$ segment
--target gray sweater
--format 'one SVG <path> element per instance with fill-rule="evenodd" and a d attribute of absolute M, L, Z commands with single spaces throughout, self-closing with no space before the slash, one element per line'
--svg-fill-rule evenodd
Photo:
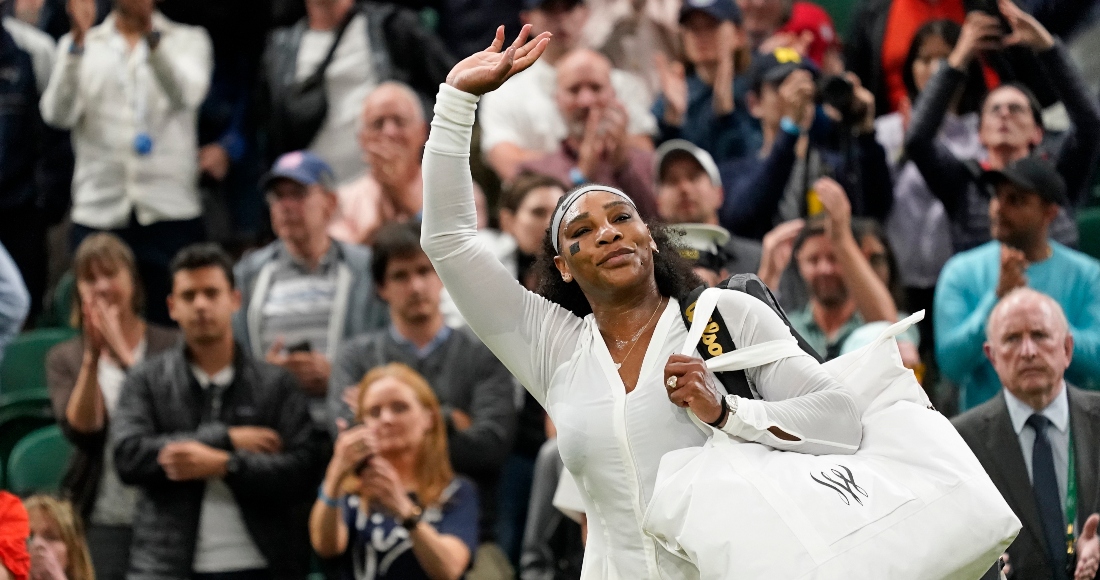
<path fill-rule="evenodd" d="M 495 485 L 501 467 L 508 456 L 515 438 L 518 387 L 513 377 L 500 361 L 470 332 L 464 329 L 452 330 L 450 336 L 423 360 L 409 347 L 396 341 L 388 328 L 366 334 L 344 343 L 332 365 L 329 387 L 328 404 L 330 428 L 335 429 L 335 419 L 342 418 L 353 424 L 355 416 L 342 399 L 345 388 L 356 385 L 368 371 L 377 366 L 393 362 L 405 363 L 425 377 L 439 399 L 447 425 L 450 458 L 455 471 L 477 482 L 482 499 L 482 522 L 483 538 L 491 519 Z M 456 430 L 450 420 L 450 412 L 455 408 L 470 416 L 472 424 L 467 430 Z"/>

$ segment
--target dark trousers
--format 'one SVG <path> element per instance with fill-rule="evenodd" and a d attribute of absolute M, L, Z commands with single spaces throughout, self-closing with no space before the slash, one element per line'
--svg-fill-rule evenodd
<path fill-rule="evenodd" d="M 109 526 L 93 524 L 87 528 L 86 538 L 95 574 L 96 580 L 124 580 L 129 567 L 129 559 L 132 536 L 132 528 L 128 526 Z"/>
<path fill-rule="evenodd" d="M 271 580 L 272 576 L 267 569 L 259 569 L 257 570 L 248 570 L 225 572 L 203 573 L 192 573 L 192 580 Z"/>
<path fill-rule="evenodd" d="M 128 244 L 134 253 L 146 298 L 146 317 L 149 321 L 165 325 L 174 325 L 168 315 L 166 299 L 171 290 L 169 264 L 179 250 L 188 245 L 205 240 L 205 232 L 201 218 L 177 221 L 164 221 L 142 226 L 132 214 L 129 222 L 124 228 L 101 230 L 74 223 L 71 236 L 74 249 L 88 236 L 99 231 L 107 231 L 117 236 Z"/>
<path fill-rule="evenodd" d="M 46 238 L 47 226 L 41 211 L 31 203 L 18 207 L 0 209 L 0 241 L 11 256 L 22 276 L 31 298 L 31 306 L 27 320 L 31 325 L 42 310 L 48 275 L 47 242 Z"/>

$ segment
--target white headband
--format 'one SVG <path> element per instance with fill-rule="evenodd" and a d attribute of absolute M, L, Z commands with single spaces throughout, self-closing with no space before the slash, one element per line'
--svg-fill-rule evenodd
<path fill-rule="evenodd" d="M 553 214 L 551 223 L 552 243 L 555 252 L 560 254 L 560 249 L 558 239 L 560 231 L 561 223 L 567 210 L 584 194 L 594 191 L 603 191 L 614 194 L 621 197 L 637 211 L 636 203 L 626 194 L 620 190 L 606 185 L 588 185 L 575 190 L 567 196 L 557 208 Z"/>

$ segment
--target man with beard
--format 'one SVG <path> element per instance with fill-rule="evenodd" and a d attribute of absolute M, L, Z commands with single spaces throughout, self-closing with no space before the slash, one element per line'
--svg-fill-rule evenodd
<path fill-rule="evenodd" d="M 959 386 L 961 411 L 974 407 L 994 396 L 1002 388 L 997 373 L 982 353 L 988 318 L 997 302 L 1018 287 L 1030 287 L 1052 297 L 1064 309 L 1074 340 L 1072 361 L 1066 372 L 1066 379 L 1083 388 L 1096 388 L 1100 382 L 1100 262 L 1050 239 L 1050 226 L 1067 200 L 1066 183 L 1051 163 L 1034 157 L 1025 157 L 1000 170 L 989 170 L 982 174 L 982 181 L 993 193 L 989 203 L 990 233 L 993 241 L 956 255 L 945 265 L 936 288 L 934 300 L 934 325 L 937 361 L 943 374 Z"/>
<path fill-rule="evenodd" d="M 358 383 L 368 371 L 377 366 L 397 362 L 407 365 L 425 377 L 440 401 L 447 429 L 450 458 L 456 472 L 473 480 L 478 486 L 481 509 L 481 541 L 491 541 L 494 520 L 495 488 L 499 472 L 512 447 L 516 423 L 517 387 L 512 375 L 471 332 L 446 326 L 440 306 L 440 298 L 443 286 L 431 262 L 421 248 L 419 223 L 388 224 L 377 232 L 370 269 L 378 295 L 390 306 L 390 327 L 366 334 L 346 343 L 335 358 L 329 385 L 328 404 L 331 426 L 352 424 L 358 415 Z"/>
<path fill-rule="evenodd" d="M 653 190 L 653 152 L 633 145 L 627 133 L 628 115 L 612 84 L 612 64 L 606 57 L 592 50 L 578 49 L 566 55 L 557 65 L 557 87 L 555 95 L 558 108 L 568 128 L 568 133 L 557 151 L 523 165 L 523 169 L 554 177 L 573 187 L 588 183 L 599 183 L 619 189 L 631 197 L 643 217 L 649 218 L 657 214 Z"/>
<path fill-rule="evenodd" d="M 814 187 L 824 207 L 824 216 L 810 219 L 793 245 L 793 254 L 800 275 L 809 289 L 810 298 L 805 308 L 788 315 L 791 324 L 825 360 L 836 359 L 846 338 L 855 330 L 866 323 L 878 321 L 894 322 L 897 318 L 897 308 L 887 288 L 862 252 L 851 228 L 851 210 L 845 191 L 834 180 L 823 178 L 814 183 Z M 764 256 L 763 261 L 773 260 L 771 256 Z"/>

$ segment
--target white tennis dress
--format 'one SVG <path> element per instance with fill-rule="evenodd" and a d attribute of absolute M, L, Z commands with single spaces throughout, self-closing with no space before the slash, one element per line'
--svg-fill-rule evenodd
<path fill-rule="evenodd" d="M 643 534 L 641 525 L 662 456 L 670 451 L 703 444 L 710 436 L 693 423 L 686 411 L 669 402 L 663 383 L 663 369 L 667 360 L 687 339 L 677 300 L 671 299 L 660 317 L 646 351 L 637 387 L 628 394 L 592 315 L 582 318 L 523 288 L 476 237 L 476 218 L 469 161 L 471 135 L 478 98 L 443 84 L 439 93 L 423 163 L 425 204 L 422 243 L 443 282 L 470 327 L 544 407 L 557 427 L 559 452 L 583 494 L 589 527 L 582 579 L 651 579 L 681 575 L 672 572 L 683 563 L 659 562 L 652 540 Z M 783 449 L 808 453 L 854 453 L 861 440 L 860 420 L 851 396 L 810 357 L 802 355 L 745 371 L 764 400 L 740 400 L 737 413 L 729 418 L 725 429 L 730 435 Z M 747 295 L 732 292 L 719 308 L 738 347 L 791 336 L 788 329 L 767 305 Z M 797 442 L 779 440 L 766 429 L 773 425 L 802 439 Z"/>

